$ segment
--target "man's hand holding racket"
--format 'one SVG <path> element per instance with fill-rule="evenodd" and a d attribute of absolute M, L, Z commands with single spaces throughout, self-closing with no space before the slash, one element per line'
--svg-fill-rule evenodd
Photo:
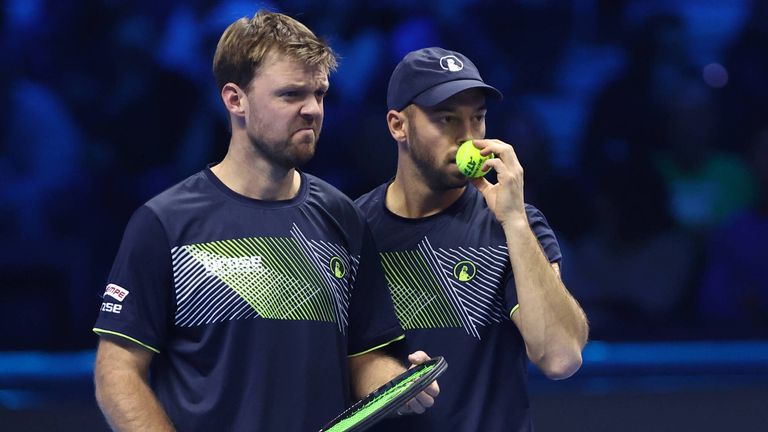
<path fill-rule="evenodd" d="M 381 386 L 347 409 L 322 428 L 320 432 L 358 432 L 366 430 L 374 424 L 396 412 L 401 415 L 412 413 L 422 413 L 434 404 L 434 398 L 439 394 L 439 388 L 435 381 L 448 367 L 447 362 L 440 356 L 431 359 L 426 353 L 419 351 L 408 356 L 412 366 L 408 369 Z"/>
<path fill-rule="evenodd" d="M 397 415 L 420 414 L 424 412 L 434 404 L 434 399 L 439 395 L 440 391 L 439 386 L 437 381 L 433 381 L 430 385 L 395 411 Z M 408 359 L 411 364 L 411 369 L 432 359 L 424 351 L 417 351 L 408 355 Z"/>

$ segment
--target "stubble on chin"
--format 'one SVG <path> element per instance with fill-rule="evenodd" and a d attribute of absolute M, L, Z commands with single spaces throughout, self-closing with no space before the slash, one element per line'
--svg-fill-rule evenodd
<path fill-rule="evenodd" d="M 316 144 L 317 140 L 313 137 L 303 139 L 298 141 L 291 139 L 285 141 L 281 143 L 267 143 L 250 136 L 250 142 L 255 154 L 268 161 L 270 164 L 281 167 L 287 170 L 301 167 L 310 161 L 313 157 L 316 150 Z"/>
<path fill-rule="evenodd" d="M 467 185 L 468 179 L 460 174 L 457 168 L 451 171 L 449 163 L 438 166 L 432 161 L 416 159 L 416 166 L 425 182 L 429 188 L 435 191 L 446 191 L 463 187 Z"/>
<path fill-rule="evenodd" d="M 319 137 L 319 131 L 314 129 L 312 136 L 306 136 L 302 138 L 296 143 L 290 143 L 290 147 L 289 151 L 290 155 L 290 159 L 293 163 L 293 167 L 300 167 L 306 164 L 313 158 L 317 148 L 317 144 Z"/>

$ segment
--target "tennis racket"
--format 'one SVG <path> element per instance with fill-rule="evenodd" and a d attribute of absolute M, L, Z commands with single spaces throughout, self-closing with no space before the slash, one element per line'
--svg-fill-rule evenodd
<path fill-rule="evenodd" d="M 442 374 L 447 368 L 447 362 L 439 356 L 431 359 L 404 372 L 377 389 L 347 409 L 321 429 L 320 432 L 358 432 L 367 429 L 399 408 L 426 388 Z"/>

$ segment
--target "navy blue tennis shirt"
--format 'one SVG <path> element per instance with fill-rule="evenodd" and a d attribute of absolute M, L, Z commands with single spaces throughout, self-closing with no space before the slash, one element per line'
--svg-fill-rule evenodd
<path fill-rule="evenodd" d="M 371 238 L 363 216 L 343 194 L 316 177 L 301 172 L 301 186 L 296 198 L 283 201 L 260 201 L 241 196 L 225 186 L 208 168 L 163 192 L 138 209 L 130 219 L 112 269 L 94 332 L 128 340 L 156 353 L 151 364 L 150 385 L 176 428 L 182 431 L 316 431 L 350 404 L 347 356 L 363 353 L 402 337 Z"/>
<path fill-rule="evenodd" d="M 532 431 L 527 385 L 527 354 L 522 336 L 510 317 L 518 308 L 517 294 L 504 232 L 487 205 L 481 193 L 471 184 L 454 204 L 437 214 L 422 218 L 411 219 L 398 216 L 385 207 L 385 197 L 388 184 L 384 184 L 356 200 L 366 217 L 378 248 L 397 316 L 406 334 L 405 345 L 409 353 L 419 348 L 432 355 L 443 355 L 451 366 L 439 379 L 441 392 L 432 408 L 420 415 L 412 415 L 386 420 L 372 430 L 379 431 Z M 534 207 L 526 204 L 526 214 L 531 228 L 549 261 L 559 263 L 562 257 L 556 238 L 542 213 Z"/>

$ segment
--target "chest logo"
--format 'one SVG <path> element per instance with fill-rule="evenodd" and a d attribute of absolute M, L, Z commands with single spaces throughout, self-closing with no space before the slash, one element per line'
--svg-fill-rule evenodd
<path fill-rule="evenodd" d="M 330 259 L 329 265 L 332 272 L 334 276 L 338 279 L 342 279 L 347 274 L 347 270 L 342 259 L 335 256 Z"/>
<path fill-rule="evenodd" d="M 477 272 L 476 266 L 472 261 L 464 260 L 459 262 L 454 266 L 453 270 L 453 274 L 455 279 L 461 282 L 467 282 L 473 279 Z"/>

